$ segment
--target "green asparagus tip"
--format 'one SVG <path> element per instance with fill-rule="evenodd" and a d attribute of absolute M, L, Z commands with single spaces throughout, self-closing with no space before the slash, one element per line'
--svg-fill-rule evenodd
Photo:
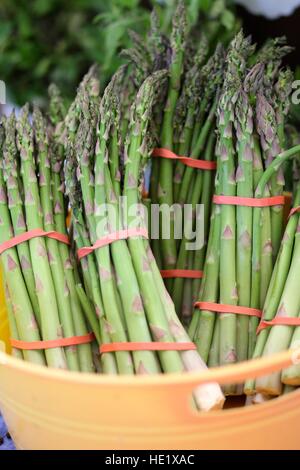
<path fill-rule="evenodd" d="M 187 19 L 186 8 L 183 0 L 179 0 L 173 19 L 173 24 L 171 38 L 171 46 L 174 54 L 176 54 L 184 49 L 185 44 L 187 36 Z"/>

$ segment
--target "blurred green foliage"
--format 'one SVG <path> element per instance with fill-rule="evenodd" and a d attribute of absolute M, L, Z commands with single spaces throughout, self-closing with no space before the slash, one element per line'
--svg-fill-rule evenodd
<path fill-rule="evenodd" d="M 92 62 L 99 62 L 103 82 L 106 82 L 122 61 L 118 53 L 131 45 L 127 32 L 130 28 L 142 34 L 148 29 L 150 17 L 149 12 L 153 5 L 157 6 L 161 16 L 162 26 L 166 31 L 169 27 L 177 0 L 0 0 L 0 79 L 4 80 L 12 100 L 18 104 L 34 99 L 42 101 L 50 82 L 56 82 L 65 96 L 71 98 L 80 79 Z M 200 11 L 208 12 L 230 30 L 231 12 L 223 8 L 225 0 L 187 0 L 189 16 L 194 24 L 197 20 Z"/>

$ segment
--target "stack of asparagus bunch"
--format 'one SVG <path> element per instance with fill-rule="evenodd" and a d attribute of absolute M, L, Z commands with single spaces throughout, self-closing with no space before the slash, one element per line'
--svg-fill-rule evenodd
<path fill-rule="evenodd" d="M 78 89 L 77 96 L 66 117 L 58 140 L 64 141 L 66 154 L 65 173 L 66 188 L 72 210 L 72 227 L 76 249 L 90 247 L 110 234 L 124 230 L 138 229 L 143 231 L 146 223 L 141 196 L 145 169 L 153 148 L 150 127 L 153 109 L 161 87 L 167 79 L 165 71 L 159 71 L 147 77 L 134 97 L 131 108 L 125 142 L 122 142 L 122 108 L 120 102 L 120 90 L 127 72 L 126 68 L 121 68 L 112 79 L 100 99 L 98 77 L 94 68 L 86 75 Z M 83 306 L 94 306 L 96 315 L 89 315 L 89 322 L 101 346 L 113 343 L 190 342 L 189 337 L 177 318 L 174 306 L 167 292 L 147 239 L 136 235 L 101 246 L 80 259 L 83 282 L 87 295 L 79 285 L 78 290 Z M 162 372 L 177 372 L 202 369 L 204 364 L 196 350 L 175 351 L 128 350 L 120 349 L 113 352 L 102 352 L 101 363 L 103 372 L 109 374 L 152 374 Z M 201 410 L 222 406 L 223 397 L 218 386 L 212 384 L 201 388 L 194 393 L 196 401 Z"/>
<path fill-rule="evenodd" d="M 29 118 L 29 108 L 27 104 L 21 111 L 19 119 L 12 113 L 8 119 L 3 119 L 1 125 L 0 182 L 0 243 L 4 243 L 15 236 L 20 236 L 28 231 L 39 229 L 49 232 L 56 231 L 66 236 L 66 207 L 64 198 L 59 159 L 53 152 L 52 126 L 37 107 L 33 111 L 32 124 Z M 51 238 L 36 237 L 4 251 L 1 256 L 1 261 L 6 284 L 9 319 L 13 339 L 28 342 L 46 341 L 85 335 L 88 331 L 83 312 L 76 291 L 76 272 L 68 245 Z M 14 349 L 14 354 L 18 357 L 36 363 L 69 370 L 90 372 L 94 371 L 91 344 L 83 344 L 79 346 L 57 347 L 44 350 L 24 349 Z"/>
<path fill-rule="evenodd" d="M 291 74 L 289 70 L 280 68 L 280 58 L 285 51 L 281 44 L 275 43 L 257 54 L 255 63 L 249 68 L 254 50 L 249 38 L 244 38 L 241 32 L 231 42 L 226 59 L 226 69 L 222 92 L 218 105 L 218 127 L 216 195 L 256 198 L 283 195 L 284 180 L 281 166 L 272 175 L 269 182 L 263 186 L 259 182 L 271 166 L 274 159 L 285 147 L 284 125 L 288 109 L 288 98 L 291 87 Z M 215 204 L 213 209 L 208 248 L 202 285 L 199 297 L 200 301 L 262 309 L 282 235 L 283 225 L 283 205 L 258 208 L 227 204 Z M 238 315 L 229 312 L 221 315 L 205 310 L 195 310 L 189 333 L 196 343 L 203 359 L 211 366 L 223 365 L 245 360 L 252 357 L 256 341 L 256 331 L 259 321 L 256 316 Z M 237 392 L 235 385 L 227 387 L 226 392 L 230 394 Z"/>

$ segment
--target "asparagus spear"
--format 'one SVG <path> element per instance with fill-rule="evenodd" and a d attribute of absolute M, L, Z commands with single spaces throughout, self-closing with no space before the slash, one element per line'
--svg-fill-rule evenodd
<path fill-rule="evenodd" d="M 204 208 L 204 217 L 203 221 L 204 227 L 204 246 L 199 250 L 195 252 L 193 267 L 192 269 L 197 270 L 203 270 L 207 246 L 209 230 L 209 225 L 211 210 L 211 203 L 212 195 L 214 188 L 214 179 L 215 173 L 211 171 L 205 171 L 203 177 L 203 187 L 201 199 L 201 203 Z M 212 130 L 208 138 L 205 153 L 205 160 L 211 161 L 215 159 L 215 143 L 216 139 L 215 132 Z M 201 283 L 201 279 L 193 279 L 193 285 L 192 300 L 193 304 L 197 301 L 200 289 Z"/>
<path fill-rule="evenodd" d="M 186 36 L 186 27 L 184 3 L 180 1 L 174 15 L 171 43 L 172 49 L 172 59 L 169 72 L 169 82 L 167 98 L 162 126 L 161 139 L 161 146 L 165 148 L 172 149 L 173 141 L 173 119 L 177 101 L 179 96 L 183 66 L 184 47 Z M 173 176 L 173 165 L 171 161 L 164 159 L 160 163 L 160 169 L 158 189 L 158 199 L 160 204 L 167 204 L 172 207 L 173 201 L 173 188 L 172 184 Z M 176 262 L 176 243 L 174 239 L 174 220 L 171 220 L 170 239 L 161 239 L 162 255 L 165 269 L 174 269 Z M 170 288 L 173 282 L 169 280 L 167 284 Z"/>
<path fill-rule="evenodd" d="M 125 167 L 124 195 L 127 197 L 127 204 L 128 210 L 126 215 L 128 227 L 132 227 L 136 223 L 143 225 L 143 220 L 130 213 L 130 208 L 137 207 L 140 202 L 140 194 L 139 189 L 140 175 L 148 157 L 149 157 L 151 148 L 148 148 L 149 142 L 147 136 L 148 125 L 152 114 L 152 108 L 156 94 L 156 90 L 159 85 L 165 78 L 165 71 L 154 73 L 146 80 L 139 91 L 135 102 L 132 109 L 132 118 L 128 140 Z M 147 256 L 145 250 L 144 240 L 140 239 L 129 238 L 128 244 L 141 292 L 152 334 L 156 341 L 174 341 L 166 319 L 160 299 L 157 295 L 157 287 L 151 271 L 148 266 Z M 166 351 L 159 354 L 160 360 L 165 371 L 182 371 L 182 365 L 178 352 L 174 351 Z"/>
<path fill-rule="evenodd" d="M 206 57 L 208 46 L 206 38 L 204 36 L 199 43 L 198 51 L 195 56 L 194 61 L 191 67 L 187 72 L 184 80 L 182 92 L 177 104 L 176 113 L 174 117 L 174 125 L 176 125 L 176 121 L 178 121 L 179 131 L 179 140 L 178 155 L 189 155 L 190 148 L 192 139 L 196 112 L 197 106 L 200 106 L 200 90 L 203 85 L 201 80 L 203 72 L 202 71 L 202 66 Z M 177 201 L 185 168 L 179 161 L 175 167 L 173 181 L 174 201 Z"/>
<path fill-rule="evenodd" d="M 220 136 L 219 140 L 220 150 L 219 166 L 218 170 L 220 174 L 220 190 L 221 194 L 232 196 L 236 196 L 235 156 L 232 131 L 232 122 L 234 106 L 245 70 L 247 58 L 251 52 L 250 40 L 239 33 L 234 39 L 231 44 L 226 61 L 227 67 L 224 83 L 223 93 L 220 99 L 218 112 Z M 235 246 L 236 242 L 236 210 L 234 206 L 226 205 L 221 207 L 221 225 L 220 229 L 221 233 L 220 248 L 220 303 L 236 305 L 238 301 L 236 263 L 236 250 Z M 220 317 L 220 364 L 222 365 L 236 362 L 237 356 L 236 330 L 237 322 L 236 315 L 229 314 L 225 314 Z M 235 385 L 228 385 L 225 389 L 227 393 L 235 393 Z"/>
<path fill-rule="evenodd" d="M 235 122 L 237 141 L 238 164 L 236 172 L 237 192 L 237 196 L 244 197 L 253 197 L 253 156 L 252 149 L 253 113 L 248 94 L 242 87 L 238 94 L 235 110 Z M 239 305 L 244 306 L 250 305 L 251 291 L 251 258 L 252 236 L 252 207 L 237 206 L 236 213 L 237 232 L 236 233 L 237 240 L 236 277 L 237 275 L 238 299 Z M 247 316 L 239 316 L 237 319 L 237 362 L 247 360 L 248 356 L 248 332 L 249 320 Z"/>

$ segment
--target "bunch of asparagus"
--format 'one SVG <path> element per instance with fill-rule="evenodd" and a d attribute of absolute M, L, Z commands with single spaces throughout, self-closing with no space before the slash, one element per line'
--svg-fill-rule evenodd
<path fill-rule="evenodd" d="M 98 75 L 94 67 L 84 78 L 78 89 L 77 95 L 63 123 L 58 141 L 64 142 L 66 159 L 65 166 L 66 190 L 72 210 L 72 228 L 76 250 L 90 246 L 112 233 L 133 228 L 146 229 L 146 222 L 141 199 L 145 167 L 150 157 L 153 147 L 150 129 L 153 108 L 159 93 L 159 87 L 163 86 L 166 79 L 166 71 L 159 71 L 147 77 L 134 97 L 131 107 L 125 141 L 122 141 L 122 109 L 120 101 L 120 90 L 127 72 L 126 68 L 121 68 L 112 79 L 100 98 Z M 189 337 L 177 318 L 173 304 L 167 292 L 147 239 L 140 236 L 132 236 L 98 248 L 80 260 L 82 279 L 85 291 L 79 284 L 77 290 L 91 326 L 100 344 L 132 342 L 144 343 L 153 342 L 190 342 Z M 195 350 L 178 351 L 174 350 L 156 352 L 147 350 L 128 351 L 121 350 L 101 354 L 101 370 L 107 374 L 152 374 L 162 372 L 178 372 L 203 369 L 205 365 Z M 223 406 L 223 396 L 217 384 L 200 387 L 195 393 L 195 400 L 200 409 L 208 409 Z M 91 315 L 91 304 L 96 313 Z"/>
<path fill-rule="evenodd" d="M 2 119 L 1 129 L 0 176 L 0 243 L 4 243 L 14 237 L 35 229 L 60 232 L 66 236 L 66 207 L 63 195 L 63 184 L 59 159 L 53 150 L 52 126 L 37 107 L 33 109 L 32 124 L 29 118 L 29 107 L 27 104 L 21 111 L 19 119 L 12 113 L 8 119 Z M 76 291 L 76 269 L 71 257 L 70 249 L 67 245 L 50 238 L 37 237 L 4 251 L 1 256 L 1 260 L 7 292 L 7 304 L 11 331 L 13 339 L 28 342 L 44 341 L 86 335 L 88 331 L 83 312 Z M 14 349 L 14 354 L 18 357 L 36 363 L 69 370 L 90 372 L 94 371 L 91 344 L 83 344 L 79 346 L 60 347 L 43 350 Z"/>
<path fill-rule="evenodd" d="M 274 159 L 285 147 L 284 125 L 288 109 L 288 98 L 291 86 L 291 72 L 287 69 L 280 68 L 281 57 L 286 51 L 281 43 L 269 44 L 252 59 L 254 48 L 249 40 L 240 32 L 231 43 L 227 53 L 225 76 L 221 95 L 218 105 L 218 139 L 217 150 L 218 158 L 215 190 L 217 195 L 257 198 L 282 195 L 284 183 L 283 173 L 281 166 L 271 177 L 269 183 L 262 186 L 261 181 L 271 166 Z M 203 280 L 199 297 L 201 301 L 262 309 L 282 236 L 283 224 L 283 205 L 260 208 L 241 206 L 214 204 Z M 195 310 L 189 331 L 190 335 L 198 345 L 198 350 L 206 363 L 210 366 L 214 366 L 235 363 L 252 357 L 256 341 L 256 331 L 259 321 L 258 317 L 225 313 L 217 316 L 213 311 Z M 226 393 L 231 394 L 242 392 L 234 384 L 226 387 Z"/>

